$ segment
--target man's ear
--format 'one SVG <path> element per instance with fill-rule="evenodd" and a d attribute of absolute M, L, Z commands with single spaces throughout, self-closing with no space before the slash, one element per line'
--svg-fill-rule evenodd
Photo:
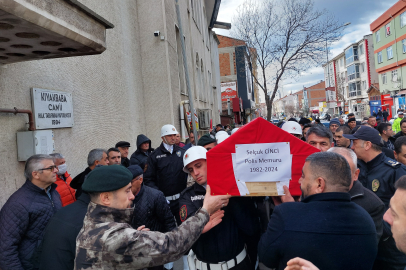
<path fill-rule="evenodd" d="M 334 142 L 332 142 L 331 145 L 331 147 L 334 147 Z"/>
<path fill-rule="evenodd" d="M 398 155 L 397 155 L 396 151 L 392 151 L 394 152 L 394 156 L 396 160 L 398 159 Z"/>
<path fill-rule="evenodd" d="M 112 199 L 112 193 L 110 192 L 101 192 L 99 196 L 100 202 L 102 205 L 106 205 L 107 206 L 111 205 Z"/>
<path fill-rule="evenodd" d="M 316 181 L 316 185 L 317 185 L 315 190 L 317 194 L 318 193 L 322 193 L 324 192 L 326 187 L 326 183 L 324 179 L 320 177 L 319 177 L 314 181 Z"/>
<path fill-rule="evenodd" d="M 351 180 L 356 181 L 358 180 L 358 177 L 360 173 L 360 169 L 357 168 L 357 169 L 354 174 L 354 179 Z"/>

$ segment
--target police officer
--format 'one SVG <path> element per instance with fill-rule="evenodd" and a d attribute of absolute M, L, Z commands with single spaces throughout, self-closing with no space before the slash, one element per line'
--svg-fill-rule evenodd
<path fill-rule="evenodd" d="M 222 211 L 212 215 L 211 220 L 218 215 L 223 216 L 220 223 L 209 222 L 204 228 L 201 236 L 193 246 L 191 251 L 188 256 L 189 268 L 203 270 L 209 269 L 214 270 L 233 269 L 237 270 L 242 269 L 246 270 L 255 268 L 257 250 L 252 250 L 252 262 L 247 254 L 251 253 L 245 249 L 245 238 L 255 238 L 259 241 L 259 222 L 257 217 L 255 216 L 256 210 L 254 205 L 250 198 L 231 198 L 228 206 L 223 207 L 224 214 Z M 185 172 L 190 173 L 197 183 L 182 192 L 179 202 L 180 208 L 179 215 L 183 223 L 192 216 L 202 207 L 206 192 L 207 178 L 207 169 L 206 156 L 207 150 L 200 146 L 196 146 L 187 150 L 183 159 Z M 257 240 L 255 247 L 259 244 Z"/>
<path fill-rule="evenodd" d="M 344 134 L 343 136 L 353 141 L 352 150 L 356 153 L 358 160 L 358 165 L 360 172 L 358 179 L 365 187 L 371 190 L 382 200 L 387 210 L 390 199 L 394 195 L 395 191 L 394 183 L 402 176 L 406 174 L 406 166 L 394 160 L 387 157 L 382 151 L 382 140 L 377 130 L 373 128 L 365 126 L 361 126 L 354 134 Z M 392 237 L 389 225 L 384 221 L 384 231 L 378 246 L 378 254 L 375 262 L 374 269 L 404 269 L 406 265 L 406 256 L 397 250 L 396 245 Z"/>
<path fill-rule="evenodd" d="M 161 137 L 163 141 L 159 147 L 148 157 L 147 164 L 147 169 L 144 175 L 145 185 L 162 191 L 170 203 L 171 212 L 175 216 L 178 226 L 181 222 L 178 214 L 179 212 L 179 200 L 180 192 L 186 188 L 187 174 L 183 170 L 183 164 L 182 160 L 185 150 L 175 144 L 176 140 L 176 136 L 178 133 L 176 129 L 173 125 L 168 124 L 161 127 Z"/>

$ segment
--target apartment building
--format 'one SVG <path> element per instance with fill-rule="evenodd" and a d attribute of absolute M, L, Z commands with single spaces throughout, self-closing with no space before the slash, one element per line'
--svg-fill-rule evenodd
<path fill-rule="evenodd" d="M 405 85 L 406 74 L 406 2 L 402 1 L 398 1 L 374 21 L 370 24 L 370 28 L 373 33 L 374 55 L 377 73 L 379 74 L 379 87 L 382 94 L 390 95 L 394 100 L 394 102 L 390 109 L 393 115 L 398 108 L 405 108 L 405 92 L 406 84 Z"/>

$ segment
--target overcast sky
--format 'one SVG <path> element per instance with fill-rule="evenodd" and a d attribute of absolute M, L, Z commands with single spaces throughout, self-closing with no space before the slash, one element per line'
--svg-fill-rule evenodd
<path fill-rule="evenodd" d="M 351 22 L 351 25 L 347 26 L 342 39 L 332 47 L 330 49 L 330 57 L 333 57 L 342 52 L 345 47 L 363 38 L 363 36 L 371 33 L 370 28 L 370 23 L 379 17 L 383 13 L 399 0 L 342 0 L 338 1 L 334 0 L 314 0 L 316 9 L 326 9 L 333 13 L 335 17 L 339 19 L 342 23 Z M 323 68 L 321 67 L 311 69 L 301 75 L 296 81 L 290 80 L 285 80 L 283 88 L 285 96 L 290 91 L 295 92 L 302 89 L 303 86 L 308 87 L 315 84 L 321 80 L 324 80 Z M 232 22 L 237 7 L 245 1 L 243 0 L 222 0 L 217 20 L 224 22 Z M 230 36 L 229 30 L 214 29 L 216 33 L 223 35 Z"/>

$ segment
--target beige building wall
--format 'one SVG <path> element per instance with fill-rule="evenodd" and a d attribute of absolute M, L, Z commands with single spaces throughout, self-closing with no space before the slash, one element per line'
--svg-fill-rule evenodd
<path fill-rule="evenodd" d="M 30 89 L 34 87 L 72 93 L 74 112 L 74 127 L 70 128 L 54 129 L 55 151 L 65 155 L 69 172 L 73 178 L 87 167 L 86 161 L 88 152 L 94 148 L 112 148 L 120 139 L 131 142 L 130 154 L 136 150 L 136 136 L 142 133 L 150 138 L 154 148 L 160 144 L 160 129 L 162 125 L 170 123 L 180 128 L 179 111 L 180 100 L 186 98 L 181 93 L 178 65 L 178 48 L 176 38 L 176 26 L 177 22 L 174 1 L 158 0 L 141 1 L 125 0 L 116 1 L 104 0 L 81 0 L 81 2 L 113 24 L 115 28 L 107 30 L 107 50 L 100 55 L 65 58 L 16 63 L 0 67 L 0 108 L 32 109 L 31 104 Z M 9 196 L 24 183 L 24 162 L 17 162 L 16 132 L 28 130 L 27 116 L 0 113 L 0 207 L 5 203 Z M 211 60 L 211 54 L 216 53 L 217 47 L 209 40 L 205 44 L 201 33 L 195 29 L 187 9 L 190 5 L 189 0 L 182 0 L 180 5 L 188 56 L 188 64 L 192 89 L 196 91 L 195 56 L 197 51 L 204 66 L 206 92 L 214 91 L 213 96 L 218 95 L 213 87 L 217 84 L 219 73 L 218 67 Z M 208 101 L 198 101 L 196 108 L 210 108 L 214 112 L 213 123 L 219 120 L 217 103 Z M 154 36 L 154 31 L 160 31 L 165 40 Z M 209 71 L 213 78 L 208 77 Z M 219 82 L 217 88 L 220 92 Z"/>

